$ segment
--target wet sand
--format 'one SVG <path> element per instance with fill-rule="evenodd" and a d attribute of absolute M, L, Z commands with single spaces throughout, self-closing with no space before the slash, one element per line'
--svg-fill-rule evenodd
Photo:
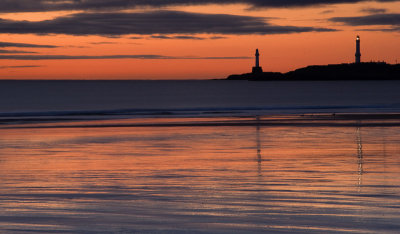
<path fill-rule="evenodd" d="M 94 119 L 90 120 L 82 116 L 68 119 L 60 118 L 26 118 L 22 117 L 14 118 L 0 118 L 0 129 L 35 128 L 78 128 L 135 127 L 191 127 L 222 126 L 305 126 L 314 127 L 323 126 L 340 126 L 347 127 L 356 126 L 361 127 L 372 126 L 400 126 L 400 113 L 317 113 L 315 114 L 270 115 L 264 116 L 244 116 L 228 117 L 224 116 L 220 117 L 170 117 L 148 118 L 126 118 L 122 117 L 114 119 L 108 119 L 102 120 Z"/>
<path fill-rule="evenodd" d="M 9 123 L 0 126 L 0 232 L 16 233 L 240 233 L 396 233 L 400 228 L 400 130 L 398 114 L 372 115 L 327 115 L 318 115 L 226 118 L 169 118 L 103 121 L 58 122 L 19 124 Z"/>

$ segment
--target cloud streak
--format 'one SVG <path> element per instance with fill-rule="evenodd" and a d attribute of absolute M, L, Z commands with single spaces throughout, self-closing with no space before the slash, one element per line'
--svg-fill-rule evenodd
<path fill-rule="evenodd" d="M 328 19 L 332 22 L 335 22 L 342 23 L 346 25 L 355 26 L 382 26 L 380 25 L 392 26 L 392 28 L 388 29 L 389 28 L 379 29 L 363 29 L 366 31 L 384 31 L 388 32 L 399 31 L 400 33 L 400 14 L 375 14 L 371 15 L 355 17 L 336 17 Z"/>
<path fill-rule="evenodd" d="M 307 32 L 319 32 L 334 31 L 334 29 L 310 27 L 285 26 L 273 25 L 268 23 L 265 18 L 261 17 L 244 16 L 225 14 L 206 14 L 177 11 L 149 11 L 151 12 L 129 13 L 85 13 L 73 14 L 55 19 L 36 22 L 7 20 L 0 18 L 0 33 L 29 34 L 57 34 L 118 36 L 132 34 L 140 35 L 171 34 L 226 34 L 239 35 L 258 34 L 262 35 L 271 34 L 283 34 Z"/>
<path fill-rule="evenodd" d="M 201 37 L 186 35 L 176 35 L 172 36 L 162 35 L 154 35 L 149 38 L 158 39 L 171 39 L 188 40 L 201 40 L 214 39 L 212 40 L 219 39 L 224 39 L 227 37 L 212 36 L 214 37 Z"/>
<path fill-rule="evenodd" d="M 34 44 L 20 43 L 4 42 L 0 42 L 0 48 L 11 47 L 29 48 L 58 48 L 58 46 L 50 45 L 44 45 Z M 0 21 L 1 22 L 1 19 Z M 1 26 L 1 23 L 0 24 Z"/>
<path fill-rule="evenodd" d="M 334 22 L 338 22 L 353 26 L 375 25 L 400 25 L 400 14 L 376 14 L 372 15 L 355 17 L 336 17 L 330 18 L 330 21 Z"/>
<path fill-rule="evenodd" d="M 0 48 L 0 54 L 33 54 L 38 52 L 27 51 L 11 50 L 1 50 Z"/>
<path fill-rule="evenodd" d="M 203 37 L 189 36 L 182 35 L 178 36 L 174 36 L 158 35 L 154 35 L 152 36 L 151 37 L 151 38 L 156 39 L 182 39 L 199 40 L 203 40 L 208 39 Z"/>
<path fill-rule="evenodd" d="M 42 67 L 44 66 L 36 65 L 23 65 L 21 66 L 0 66 L 0 69 L 13 69 L 28 68 L 33 68 Z"/>
<path fill-rule="evenodd" d="M 248 5 L 253 8 L 264 7 L 303 7 L 319 5 L 325 5 L 347 3 L 356 3 L 370 1 L 368 0 L 71 0 L 69 1 L 63 0 L 3 0 L 0 3 L 0 12 L 33 12 L 69 10 L 106 10 L 125 9 L 141 7 L 160 7 L 186 5 L 224 4 L 237 4 L 239 3 Z M 375 0 L 378 2 L 395 2 L 399 0 Z"/>
<path fill-rule="evenodd" d="M 383 8 L 374 8 L 368 7 L 370 8 L 365 8 L 361 9 L 361 12 L 372 14 L 382 14 L 386 12 L 387 10 Z"/>
<path fill-rule="evenodd" d="M 106 55 L 94 56 L 80 55 L 76 56 L 66 55 L 0 55 L 0 60 L 88 60 L 111 59 L 141 59 L 145 60 L 162 59 L 171 59 L 178 60 L 176 59 L 195 60 L 199 60 L 203 59 L 207 60 L 209 59 L 213 60 L 232 59 L 249 59 L 253 57 L 240 56 L 238 57 L 210 57 L 188 56 L 175 56 L 153 55 L 144 55 Z"/>

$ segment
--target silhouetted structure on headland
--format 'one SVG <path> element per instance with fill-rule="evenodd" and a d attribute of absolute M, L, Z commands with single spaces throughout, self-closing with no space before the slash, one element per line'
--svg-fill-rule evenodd
<path fill-rule="evenodd" d="M 256 49 L 255 58 L 255 67 L 252 68 L 252 73 L 255 74 L 261 73 L 263 72 L 262 67 L 259 66 L 259 51 L 260 50 Z"/>
<path fill-rule="evenodd" d="M 360 62 L 361 64 L 361 59 L 360 44 L 360 36 L 357 35 L 356 40 L 356 48 L 355 59 L 355 63 L 359 64 Z"/>
<path fill-rule="evenodd" d="M 252 68 L 252 73 L 247 73 L 239 75 L 231 75 L 226 79 L 231 80 L 245 80 L 260 81 L 283 80 L 281 81 L 300 80 L 400 80 L 400 64 L 388 64 L 384 62 L 375 62 L 361 63 L 360 36 L 357 36 L 356 41 L 355 63 L 336 64 L 324 65 L 317 65 L 309 66 L 285 73 L 273 72 L 263 72 L 261 67 L 259 65 L 259 53 L 257 48 L 256 53 L 256 66 Z"/>

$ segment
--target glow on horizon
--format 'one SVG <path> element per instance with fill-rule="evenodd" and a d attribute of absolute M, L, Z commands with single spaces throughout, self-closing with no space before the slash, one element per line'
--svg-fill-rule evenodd
<path fill-rule="evenodd" d="M 265 71 L 284 72 L 308 65 L 321 64 L 348 63 L 354 61 L 354 36 L 359 35 L 363 37 L 363 61 L 384 61 L 394 64 L 400 57 L 399 30 L 376 31 L 380 29 L 388 29 L 387 25 L 369 26 L 347 26 L 327 20 L 334 17 L 349 17 L 370 15 L 362 9 L 386 9 L 387 14 L 400 12 L 400 4 L 393 2 L 380 3 L 376 2 L 364 2 L 356 4 L 339 4 L 313 7 L 295 8 L 276 8 L 249 10 L 247 5 L 234 4 L 226 5 L 184 6 L 168 7 L 164 9 L 197 13 L 218 14 L 229 14 L 259 17 L 264 17 L 270 24 L 284 26 L 329 28 L 337 30 L 329 32 L 310 32 L 266 35 L 248 34 L 239 35 L 227 34 L 187 34 L 181 33 L 161 35 L 126 35 L 118 37 L 110 37 L 94 35 L 78 36 L 59 34 L 38 35 L 34 34 L 0 34 L 0 42 L 26 43 L 59 46 L 55 48 L 26 48 L 14 47 L 0 48 L 0 50 L 24 51 L 36 53 L 22 55 L 58 55 L 81 56 L 136 55 L 160 55 L 175 58 L 151 59 L 65 59 L 30 60 L 0 59 L 0 79 L 200 79 L 223 78 L 231 74 L 251 72 L 255 47 L 260 49 L 260 65 Z M 84 11 L 59 11 L 52 12 L 0 14 L 1 19 L 40 21 L 54 19 L 58 17 Z M 209 59 L 213 57 L 249 57 L 236 59 Z M 145 11 L 150 9 L 139 9 L 133 11 Z M 0 56 L 11 55 L 3 52 Z M 197 59 L 187 59 L 193 56 Z"/>

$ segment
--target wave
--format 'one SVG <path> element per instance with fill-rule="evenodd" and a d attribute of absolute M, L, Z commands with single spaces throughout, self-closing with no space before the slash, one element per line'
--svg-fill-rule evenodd
<path fill-rule="evenodd" d="M 222 108 L 218 107 L 189 108 L 149 109 L 123 109 L 101 110 L 86 110 L 50 111 L 16 112 L 6 112 L 0 113 L 0 123 L 4 124 L 9 122 L 22 121 L 28 122 L 51 121 L 91 120 L 108 119 L 152 118 L 163 117 L 213 117 L 228 116 L 232 117 L 283 114 L 298 114 L 321 113 L 387 113 L 400 112 L 400 104 L 392 104 L 388 105 L 346 105 L 318 106 L 274 106 L 252 107 L 226 107 Z"/>

